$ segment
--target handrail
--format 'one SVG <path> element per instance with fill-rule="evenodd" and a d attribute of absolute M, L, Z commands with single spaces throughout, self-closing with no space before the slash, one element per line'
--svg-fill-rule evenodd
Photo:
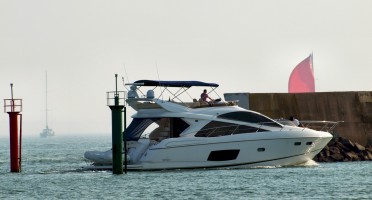
<path fill-rule="evenodd" d="M 22 99 L 4 99 L 4 111 L 5 113 L 10 112 L 22 112 Z"/>
<path fill-rule="evenodd" d="M 224 133 L 218 135 L 229 135 L 240 134 L 239 130 L 240 130 L 245 133 L 248 133 L 259 132 L 265 124 L 272 123 L 274 124 L 276 122 L 264 122 L 260 123 L 255 123 L 260 126 L 256 127 L 244 125 L 238 125 L 222 126 L 205 129 L 203 129 L 197 132 L 206 132 L 202 135 L 205 135 L 205 137 L 210 137 L 210 136 L 215 134 L 216 133 L 222 132 Z M 270 126 L 272 127 L 280 129 L 281 132 L 282 128 L 283 127 Z M 240 128 L 240 127 L 244 127 L 245 128 Z"/>
<path fill-rule="evenodd" d="M 227 135 L 231 135 L 243 133 L 249 133 L 258 132 L 261 130 L 265 130 L 261 128 L 264 126 L 269 126 L 272 128 L 277 128 L 280 130 L 278 131 L 283 131 L 284 127 L 270 126 L 269 124 L 273 124 L 277 122 L 262 122 L 260 123 L 254 123 L 260 126 L 256 127 L 255 127 L 244 125 L 240 125 L 222 126 L 199 130 L 200 134 L 202 134 L 206 136 L 204 137 L 209 137 L 217 133 L 219 136 Z M 301 127 L 303 132 L 306 129 L 311 129 L 319 131 L 328 132 L 332 132 L 333 130 L 338 124 L 344 122 L 342 121 L 308 121 L 304 120 L 306 121 L 301 121 L 302 126 L 299 126 L 300 129 Z M 318 125 L 317 127 L 316 124 L 323 124 L 322 126 Z M 240 129 L 243 132 L 239 132 Z M 221 134 L 218 134 L 220 132 L 222 132 Z M 240 127 L 244 127 L 245 128 L 240 128 Z M 292 131 L 291 129 L 288 131 Z M 249 127 L 251 128 L 246 128 Z M 287 130 L 289 129 L 284 129 Z M 204 134 L 202 133 L 205 132 Z"/>
<path fill-rule="evenodd" d="M 119 101 L 119 105 L 123 105 L 125 104 L 125 100 L 127 95 L 125 91 L 110 91 L 106 93 L 107 106 L 110 106 L 115 105 L 115 97 L 117 94 Z"/>
<path fill-rule="evenodd" d="M 320 131 L 329 132 L 331 133 L 336 127 L 337 125 L 345 121 L 323 121 L 305 120 L 301 120 L 302 127 L 307 128 L 308 128 Z"/>

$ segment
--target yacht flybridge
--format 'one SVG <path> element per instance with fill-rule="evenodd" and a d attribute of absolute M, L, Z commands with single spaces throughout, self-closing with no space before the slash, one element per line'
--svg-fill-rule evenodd
<path fill-rule="evenodd" d="M 284 125 L 259 113 L 238 107 L 236 102 L 226 102 L 221 100 L 205 102 L 193 97 L 189 92 L 191 88 L 198 88 L 198 96 L 205 87 L 210 87 L 213 93 L 219 84 L 194 81 L 170 81 L 140 80 L 129 84 L 130 88 L 126 101 L 137 113 L 132 116 L 133 120 L 124 133 L 127 143 L 127 150 L 128 170 L 192 169 L 199 168 L 243 168 L 259 166 L 287 166 L 301 164 L 310 160 L 325 147 L 332 137 L 328 131 L 318 131 L 307 128 Z M 105 152 L 91 151 L 85 152 L 85 158 L 93 162 L 89 169 L 112 169 L 112 154 L 109 150 Z M 189 96 L 190 100 L 186 101 L 181 100 L 181 96 Z M 159 90 L 158 98 L 155 95 L 155 90 Z M 164 95 L 169 92 L 172 97 Z"/>

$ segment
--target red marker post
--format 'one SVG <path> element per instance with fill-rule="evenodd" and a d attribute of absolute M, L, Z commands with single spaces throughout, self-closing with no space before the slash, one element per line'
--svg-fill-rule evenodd
<path fill-rule="evenodd" d="M 8 113 L 9 115 L 9 120 L 10 142 L 10 164 L 11 172 L 20 172 L 21 170 L 21 155 L 22 133 L 22 116 L 20 113 L 22 110 L 22 99 L 14 99 L 13 96 L 13 84 L 11 84 L 11 99 L 4 99 L 4 112 Z M 18 124 L 18 118 L 20 118 L 20 122 Z"/>

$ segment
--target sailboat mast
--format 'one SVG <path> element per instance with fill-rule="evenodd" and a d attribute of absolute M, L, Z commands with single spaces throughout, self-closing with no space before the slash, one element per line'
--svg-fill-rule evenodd
<path fill-rule="evenodd" d="M 47 87 L 47 70 L 46 72 L 46 91 L 45 100 L 46 106 L 45 104 L 46 110 L 46 128 L 48 128 L 48 109 L 47 104 L 48 106 L 47 102 L 48 98 L 47 100 L 47 90 L 48 92 Z"/>

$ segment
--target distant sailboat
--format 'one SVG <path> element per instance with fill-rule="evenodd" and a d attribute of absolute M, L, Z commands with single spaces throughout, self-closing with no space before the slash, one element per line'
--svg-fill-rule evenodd
<path fill-rule="evenodd" d="M 48 106 L 47 101 L 48 103 L 47 98 L 47 71 L 46 74 L 46 99 L 45 97 L 46 101 L 45 100 L 46 104 L 46 128 L 44 129 L 43 130 L 40 134 L 40 137 L 44 138 L 46 137 L 50 137 L 55 135 L 55 132 L 51 129 L 48 127 L 48 108 L 47 104 Z"/>
<path fill-rule="evenodd" d="M 315 81 L 313 69 L 313 56 L 311 53 L 309 56 L 295 67 L 290 76 L 288 86 L 288 93 L 304 93 L 315 92 Z"/>

